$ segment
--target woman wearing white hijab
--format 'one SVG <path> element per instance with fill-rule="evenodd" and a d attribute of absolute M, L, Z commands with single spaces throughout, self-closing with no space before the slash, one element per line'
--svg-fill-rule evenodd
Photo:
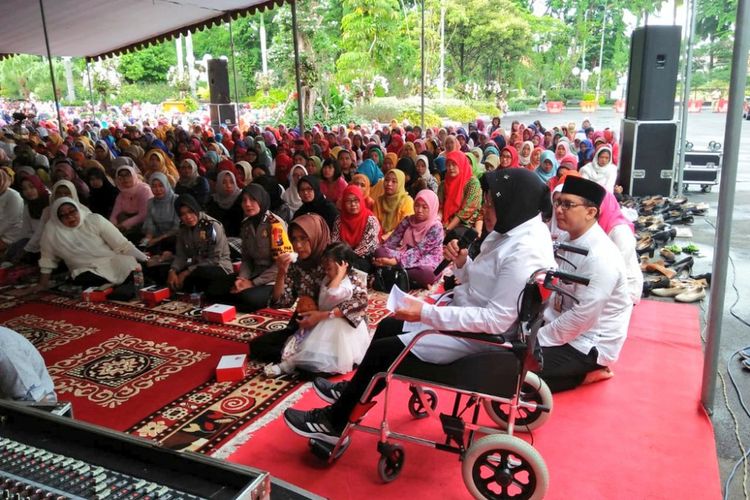
<path fill-rule="evenodd" d="M 74 284 L 85 287 L 101 285 L 107 283 L 118 285 L 124 283 L 135 269 L 139 262 L 145 262 L 148 258 L 123 236 L 117 228 L 101 215 L 91 213 L 88 209 L 71 198 L 63 197 L 52 203 L 50 221 L 45 226 L 41 241 L 41 257 L 39 263 L 41 275 L 38 287 L 44 289 L 49 285 L 50 276 L 60 261 L 64 261 L 70 272 Z"/>
<path fill-rule="evenodd" d="M 282 198 L 290 208 L 292 213 L 294 213 L 301 207 L 303 203 L 299 195 L 297 184 L 302 177 L 309 175 L 306 169 L 302 164 L 297 164 L 292 167 L 290 174 L 290 186 L 282 193 Z"/>

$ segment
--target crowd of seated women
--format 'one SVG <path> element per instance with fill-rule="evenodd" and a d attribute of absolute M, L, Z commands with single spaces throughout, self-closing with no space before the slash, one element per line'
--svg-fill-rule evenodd
<path fill-rule="evenodd" d="M 344 319 L 354 326 L 365 317 L 367 281 L 361 278 L 382 268 L 402 267 L 414 288 L 430 287 L 437 279 L 432 271 L 443 258 L 443 244 L 469 228 L 483 234 L 481 176 L 489 170 L 528 168 L 553 190 L 568 175 L 580 175 L 614 191 L 617 174 L 618 147 L 612 130 L 595 131 L 586 120 L 580 128 L 572 123 L 547 129 L 538 122 L 526 125 L 514 121 L 506 130 L 495 117 L 489 125 L 478 120 L 467 127 L 426 129 L 392 123 L 385 126 L 315 126 L 310 130 L 251 126 L 244 129 L 183 128 L 165 123 L 101 127 L 95 122 L 69 123 L 63 132 L 44 127 L 4 128 L 0 136 L 0 255 L 3 265 L 38 264 L 43 274 L 37 289 L 50 286 L 50 275 L 65 268 L 72 283 L 83 287 L 112 283 L 119 298 L 134 297 L 133 273 L 143 270 L 147 281 L 168 286 L 177 293 L 203 292 L 208 301 L 234 304 L 244 313 L 267 307 L 290 306 L 298 297 L 309 296 L 317 301 L 323 282 L 349 286 L 355 291 L 326 314 L 306 315 L 301 326 L 312 329 L 319 321 Z M 352 252 L 330 254 L 339 267 L 345 253 L 348 281 L 332 272 L 326 279 L 323 261 L 328 245 L 343 242 Z M 273 241 L 280 228 L 289 233 L 297 258 L 296 262 L 274 256 Z"/>

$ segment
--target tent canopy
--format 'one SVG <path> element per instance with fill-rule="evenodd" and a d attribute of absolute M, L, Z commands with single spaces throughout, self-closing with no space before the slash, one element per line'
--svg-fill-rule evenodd
<path fill-rule="evenodd" d="M 250 13 L 283 4 L 283 0 L 47 0 L 43 3 L 51 54 L 55 56 L 75 56 L 90 59 L 104 58 L 169 40 L 187 32 L 228 21 Z M 46 51 L 40 3 L 33 0 L 3 0 L 3 28 L 0 32 L 0 55 L 21 54 L 47 55 Z"/>

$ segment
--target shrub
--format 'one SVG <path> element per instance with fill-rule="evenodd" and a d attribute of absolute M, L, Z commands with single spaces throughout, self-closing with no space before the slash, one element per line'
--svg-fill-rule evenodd
<path fill-rule="evenodd" d="M 192 96 L 188 95 L 189 96 L 186 96 L 184 100 L 183 99 L 186 109 L 186 111 L 191 113 L 196 111 L 200 108 L 198 103 Z"/>
<path fill-rule="evenodd" d="M 290 89 L 272 88 L 269 91 L 267 96 L 262 90 L 258 90 L 255 95 L 249 98 L 248 101 L 252 104 L 254 108 L 262 108 L 273 107 L 284 103 L 287 99 L 291 90 Z"/>
<path fill-rule="evenodd" d="M 400 123 L 406 120 L 413 125 L 421 125 L 421 110 L 417 109 L 408 109 L 401 112 L 395 119 Z M 438 127 L 442 125 L 442 120 L 437 114 L 425 108 L 424 123 L 425 127 Z"/>
<path fill-rule="evenodd" d="M 479 113 L 474 109 L 466 105 L 460 105 L 456 106 L 452 105 L 448 105 L 445 110 L 446 112 L 446 117 L 453 121 L 456 121 L 462 123 L 467 123 L 475 121 Z"/>
<path fill-rule="evenodd" d="M 508 108 L 510 111 L 519 112 L 527 111 L 529 107 L 528 103 L 523 99 L 514 99 L 509 101 Z"/>
<path fill-rule="evenodd" d="M 583 100 L 584 96 L 582 90 L 573 88 L 571 89 L 561 89 L 560 91 L 561 99 L 557 100 L 569 101 L 567 100 Z"/>
<path fill-rule="evenodd" d="M 591 92 L 587 92 L 583 94 L 582 99 L 584 101 L 595 101 L 596 99 L 595 93 Z"/>
<path fill-rule="evenodd" d="M 481 114 L 487 115 L 492 117 L 501 115 L 501 111 L 497 108 L 494 102 L 488 101 L 470 101 L 469 105 Z"/>

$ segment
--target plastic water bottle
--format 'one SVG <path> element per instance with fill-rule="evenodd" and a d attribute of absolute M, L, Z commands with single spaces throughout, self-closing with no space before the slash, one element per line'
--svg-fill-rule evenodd
<path fill-rule="evenodd" d="M 145 283 L 144 280 L 144 276 L 141 265 L 137 265 L 134 271 L 133 276 L 134 280 L 134 284 L 136 291 L 140 291 L 144 287 Z"/>

